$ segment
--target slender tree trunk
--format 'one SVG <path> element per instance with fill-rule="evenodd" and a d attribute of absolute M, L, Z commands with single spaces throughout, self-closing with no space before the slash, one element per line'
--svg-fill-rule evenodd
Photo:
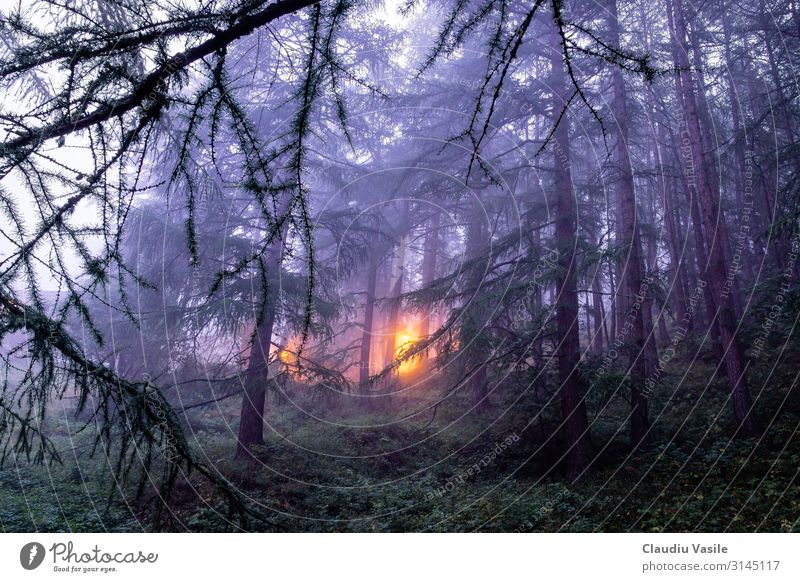
<path fill-rule="evenodd" d="M 363 330 L 360 351 L 359 385 L 363 395 L 368 392 L 369 381 L 371 370 L 371 362 L 370 360 L 373 335 L 373 327 L 377 273 L 377 262 L 374 259 L 370 260 L 367 268 L 366 279 L 364 318 Z"/>
<path fill-rule="evenodd" d="M 697 33 L 691 35 L 692 51 L 697 80 L 697 109 L 701 133 L 702 147 L 704 155 L 704 164 L 712 191 L 721 192 L 721 182 L 718 169 L 718 158 L 713 154 L 716 150 L 711 131 L 713 122 L 705 91 L 704 67 Z M 735 256 L 731 247 L 731 239 L 726 215 L 720 201 L 719 214 L 717 218 L 717 230 L 719 234 L 716 238 L 723 248 L 723 255 L 730 260 Z M 739 305 L 739 300 L 743 295 L 739 285 L 739 278 L 735 276 L 732 280 L 732 292 L 730 296 L 730 304 L 735 317 L 738 321 L 741 312 Z M 731 262 L 731 268 L 735 267 Z"/>
<path fill-rule="evenodd" d="M 585 317 L 586 338 L 587 340 L 586 348 L 586 352 L 590 352 L 592 349 L 592 331 L 591 318 L 590 295 L 589 291 L 584 292 L 584 300 L 583 309 Z M 585 282 L 588 284 L 588 281 Z"/>
<path fill-rule="evenodd" d="M 244 391 L 240 416 L 240 423 L 237 442 L 237 457 L 252 455 L 250 447 L 263 444 L 263 420 L 266 396 L 266 388 L 269 381 L 269 356 L 276 313 L 276 289 L 268 288 L 263 313 L 252 340 L 244 382 Z M 277 273 L 281 267 L 283 248 L 283 239 L 273 244 L 266 258 L 266 268 L 268 277 L 277 282 Z"/>
<path fill-rule="evenodd" d="M 437 260 L 440 248 L 440 233 L 439 233 L 441 218 L 440 212 L 436 211 L 432 217 L 429 224 L 429 230 L 426 236 L 425 245 L 422 262 L 422 286 L 425 287 L 435 280 L 436 276 Z M 431 325 L 431 321 L 433 314 L 431 309 L 428 309 L 420 321 L 420 337 L 427 337 L 430 333 Z"/>
<path fill-rule="evenodd" d="M 755 172 L 752 156 L 748 157 L 746 150 L 747 144 L 747 135 L 745 129 L 747 116 L 745 105 L 736 88 L 737 81 L 744 70 L 733 57 L 731 49 L 731 31 L 730 16 L 727 11 L 723 11 L 721 17 L 725 58 L 728 101 L 731 110 L 734 159 L 737 169 L 733 174 L 737 208 L 748 212 L 751 238 L 759 227 L 754 210 L 759 202 L 755 196 L 757 182 L 754 178 Z M 750 253 L 751 260 L 745 262 L 749 268 L 749 275 L 755 279 L 758 260 L 753 260 L 756 254 L 769 254 L 779 269 L 782 265 L 776 244 L 769 247 L 760 247 L 758 240 L 753 240 L 754 253 Z M 740 220 L 740 229 L 745 222 Z M 763 224 L 765 231 L 769 224 Z"/>
<path fill-rule="evenodd" d="M 676 152 L 683 152 L 684 159 L 678 159 L 677 164 L 681 168 L 679 172 L 687 202 L 689 216 L 687 220 L 691 222 L 694 241 L 695 259 L 697 274 L 693 273 L 691 289 L 696 289 L 698 285 L 698 278 L 702 278 L 703 286 L 703 294 L 707 317 L 707 322 L 713 351 L 717 359 L 722 362 L 724 355 L 720 338 L 719 323 L 715 316 L 717 305 L 712 286 L 707 284 L 709 278 L 708 269 L 709 262 L 706 251 L 706 244 L 699 204 L 697 199 L 696 182 L 696 166 L 690 153 L 691 149 L 689 136 L 682 139 L 680 144 L 670 129 L 670 134 Z M 679 103 L 683 104 L 683 86 L 680 75 L 675 76 L 677 98 Z"/>
<path fill-rule="evenodd" d="M 535 313 L 539 314 L 542 313 L 543 307 L 543 287 L 537 280 L 533 293 L 533 304 L 535 309 Z M 540 332 L 536 334 L 536 338 L 533 344 L 533 349 L 538 358 L 541 358 L 543 353 L 544 335 L 546 335 Z M 541 231 L 537 228 L 534 232 L 534 236 L 533 243 L 536 249 L 542 249 L 541 236 Z M 544 192 L 542 190 L 542 196 L 544 196 Z"/>
<path fill-rule="evenodd" d="M 715 240 L 719 233 L 715 230 L 719 216 L 719 192 L 714 191 L 705 167 L 700 126 L 691 77 L 682 0 L 670 0 L 672 10 L 668 10 L 668 18 L 673 40 L 675 63 L 682 84 L 685 130 L 688 134 L 696 176 L 688 182 L 693 193 L 698 196 L 702 212 L 702 218 L 709 255 L 709 283 L 718 299 L 718 312 L 711 315 L 718 317 L 725 364 L 733 402 L 734 414 L 741 434 L 747 436 L 756 435 L 756 430 L 752 412 L 752 402 L 746 381 L 743 351 L 736 336 L 736 322 L 730 298 L 729 274 L 723 247 Z"/>
<path fill-rule="evenodd" d="M 562 436 L 566 460 L 566 472 L 571 477 L 576 477 L 587 468 L 591 460 L 591 447 L 585 403 L 581 393 L 581 379 L 578 366 L 580 358 L 578 319 L 578 299 L 576 285 L 576 265 L 575 251 L 577 232 L 577 211 L 572 186 L 568 119 L 566 115 L 560 122 L 553 135 L 554 162 L 554 181 L 556 201 L 555 235 L 559 258 L 559 272 L 556 280 L 557 294 L 556 305 L 558 336 L 555 352 L 558 366 L 559 390 L 562 419 Z M 550 50 L 553 124 L 557 122 L 568 101 L 567 75 L 560 48 L 560 41 L 554 31 L 551 35 Z"/>
<path fill-rule="evenodd" d="M 593 349 L 594 353 L 602 353 L 604 348 L 603 337 L 603 327 L 604 323 L 603 312 L 602 282 L 601 280 L 602 268 L 602 261 L 598 260 L 596 264 L 592 278 L 592 298 L 594 329 L 594 340 Z"/>
<path fill-rule="evenodd" d="M 611 321 L 611 330 L 610 335 L 606 339 L 607 345 L 610 347 L 613 342 L 612 338 L 616 338 L 617 332 L 617 287 L 614 275 L 615 268 L 609 263 L 608 268 L 609 284 L 611 299 L 610 307 Z"/>
<path fill-rule="evenodd" d="M 486 250 L 488 239 L 485 209 L 477 198 L 473 197 L 470 203 L 466 243 L 466 259 L 473 264 L 469 277 L 470 303 L 464 311 L 462 330 L 462 342 L 465 352 L 465 370 L 470 375 L 467 384 L 472 396 L 473 402 L 478 409 L 484 409 L 489 406 L 487 374 L 485 362 L 489 355 L 485 328 L 486 320 L 486 307 L 482 302 L 480 289 L 489 257 L 481 257 Z"/>
<path fill-rule="evenodd" d="M 670 272 L 672 276 L 672 280 L 668 282 L 674 298 L 677 319 L 681 326 L 687 326 L 687 332 L 690 336 L 693 332 L 693 322 L 690 317 L 687 324 L 686 276 L 683 256 L 686 252 L 686 245 L 679 245 L 676 227 L 676 216 L 673 196 L 674 182 L 666 180 L 666 169 L 659 145 L 656 150 L 658 173 L 662 181 L 662 202 L 664 210 L 664 220 L 667 231 L 670 262 Z M 665 138 L 665 133 L 661 125 L 658 132 L 659 141 L 663 142 Z"/>
<path fill-rule="evenodd" d="M 400 297 L 403 289 L 407 242 L 407 236 L 404 232 L 401 236 L 398 252 L 393 259 L 390 277 L 389 290 L 392 301 L 388 311 L 387 326 L 387 335 L 385 347 L 385 361 L 390 362 L 396 358 L 397 343 L 399 320 L 400 304 L 396 299 Z"/>
<path fill-rule="evenodd" d="M 762 26 L 764 33 L 764 43 L 770 67 L 770 74 L 775 88 L 777 107 L 777 113 L 785 135 L 786 142 L 794 152 L 796 143 L 789 110 L 789 104 L 791 100 L 787 99 L 784 92 L 783 83 L 778 67 L 774 49 L 770 33 L 773 28 L 770 22 L 770 13 L 767 9 L 763 0 L 759 0 L 759 12 Z M 800 156 L 795 155 L 791 156 L 792 163 L 796 174 L 800 175 Z"/>
<path fill-rule="evenodd" d="M 792 100 L 786 98 L 780 73 L 778 67 L 770 32 L 773 27 L 770 22 L 769 12 L 765 6 L 764 0 L 759 0 L 759 8 L 762 26 L 764 33 L 764 42 L 770 68 L 770 72 L 775 90 L 777 107 L 776 113 L 785 135 L 785 145 L 789 147 L 789 159 L 791 160 L 795 177 L 800 175 L 800 157 L 797 153 L 796 142 L 789 109 L 790 104 Z M 775 245 L 779 248 L 779 255 L 783 257 L 790 253 L 790 244 L 786 229 L 781 228 L 775 237 Z M 779 204 L 776 212 L 781 213 Z M 780 191 L 776 188 L 775 193 Z"/>
<path fill-rule="evenodd" d="M 587 284 L 587 314 L 591 312 L 593 327 L 590 326 L 588 316 L 587 319 L 587 332 L 589 339 L 589 351 L 594 354 L 599 354 L 603 352 L 603 336 L 602 331 L 603 327 L 602 288 L 602 257 L 598 256 L 590 275 L 587 275 L 588 279 Z M 590 240 L 596 244 L 599 251 L 603 243 L 602 238 L 592 224 L 588 233 Z M 591 298 L 591 307 L 588 303 Z"/>
<path fill-rule="evenodd" d="M 618 304 L 625 307 L 620 312 L 624 313 L 625 329 L 630 329 L 630 336 L 625 338 L 628 355 L 627 372 L 630 378 L 631 394 L 631 439 L 634 446 L 645 438 L 649 430 L 648 406 L 647 399 L 641 391 L 647 376 L 647 347 L 645 343 L 645 311 L 650 305 L 648 300 L 649 291 L 643 289 L 643 263 L 641 253 L 641 240 L 636 210 L 635 191 L 631 163 L 628 151 L 628 129 L 629 119 L 623 77 L 618 67 L 612 67 L 613 104 L 616 132 L 613 155 L 617 177 L 616 185 L 619 210 L 617 232 L 619 242 L 628 245 L 627 261 L 624 265 L 620 290 L 623 296 L 618 298 Z M 608 5 L 610 40 L 612 46 L 619 46 L 620 39 L 616 0 L 610 0 Z"/>
<path fill-rule="evenodd" d="M 736 88 L 735 76 L 738 70 L 738 65 L 734 61 L 730 47 L 731 43 L 730 32 L 730 17 L 727 11 L 722 11 L 721 19 L 723 34 L 724 57 L 725 57 L 728 100 L 732 118 L 732 132 L 734 156 L 737 168 L 734 174 L 735 191 L 737 207 L 742 208 L 745 203 L 744 194 L 745 183 L 746 153 L 745 155 L 746 137 L 743 128 L 745 116 Z"/>

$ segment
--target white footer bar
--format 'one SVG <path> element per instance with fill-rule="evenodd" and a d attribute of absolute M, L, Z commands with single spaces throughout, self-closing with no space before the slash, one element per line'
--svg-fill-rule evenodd
<path fill-rule="evenodd" d="M 640 580 L 800 580 L 800 536 L 794 534 L 62 534 L 0 534 L 0 580 L 104 580 L 113 581 L 172 580 L 230 582 L 248 582 L 252 580 L 289 580 L 337 582 L 520 580 L 578 579 L 578 575 L 613 581 Z"/>

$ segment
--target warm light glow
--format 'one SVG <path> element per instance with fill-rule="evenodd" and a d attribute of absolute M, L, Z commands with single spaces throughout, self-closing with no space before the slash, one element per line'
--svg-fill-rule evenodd
<path fill-rule="evenodd" d="M 280 361 L 288 366 L 293 367 L 298 365 L 297 351 L 299 347 L 299 343 L 296 338 L 292 337 L 278 353 L 278 358 Z"/>
<path fill-rule="evenodd" d="M 406 329 L 398 332 L 395 337 L 395 357 L 399 357 L 410 345 L 418 340 L 411 330 Z M 398 367 L 398 372 L 401 374 L 405 374 L 411 372 L 417 367 L 418 361 L 418 357 L 416 357 L 403 361 Z"/>
<path fill-rule="evenodd" d="M 283 363 L 288 364 L 295 364 L 295 354 L 290 351 L 286 349 L 282 349 L 279 354 L 279 358 Z"/>

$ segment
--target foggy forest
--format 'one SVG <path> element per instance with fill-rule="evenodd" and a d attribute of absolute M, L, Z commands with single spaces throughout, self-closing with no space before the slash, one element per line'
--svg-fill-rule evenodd
<path fill-rule="evenodd" d="M 800 1 L 784 0 L 6 0 L 0 3 L 0 358 L 0 531 L 541 532 L 800 531 L 800 392 L 797 387 L 800 355 L 800 96 L 795 59 L 800 58 Z"/>

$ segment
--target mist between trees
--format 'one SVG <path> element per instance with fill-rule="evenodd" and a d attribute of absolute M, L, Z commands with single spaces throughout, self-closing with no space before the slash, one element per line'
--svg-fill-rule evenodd
<path fill-rule="evenodd" d="M 682 0 L 510 1 L 214 0 L 202 3 L 128 0 L 28 1 L 3 8 L 0 24 L 0 80 L 4 95 L 0 124 L 0 340 L 4 369 L 0 406 L 2 462 L 53 465 L 93 460 L 111 471 L 99 480 L 148 528 L 208 529 L 205 511 L 226 528 L 295 529 L 293 502 L 310 518 L 311 497 L 293 488 L 369 492 L 368 499 L 325 500 L 331 522 L 374 519 L 388 529 L 462 529 L 455 522 L 504 486 L 515 491 L 484 518 L 508 531 L 529 531 L 571 503 L 564 527 L 578 523 L 595 496 L 569 494 L 601 475 L 653 470 L 682 437 L 692 442 L 683 470 L 701 445 L 719 452 L 766 446 L 780 458 L 799 411 L 790 370 L 797 363 L 798 267 L 798 89 L 793 64 L 799 55 L 800 7 L 794 0 L 686 2 Z M 559 495 L 531 501 L 528 514 L 509 508 L 555 479 Z M 378 502 L 369 496 L 402 483 L 410 488 L 407 499 Z M 425 514 L 397 525 L 388 516 L 405 511 Z M 504 444 L 485 465 L 480 454 Z M 652 518 L 667 529 L 675 516 Z M 603 528 L 612 514 L 592 517 Z M 634 528 L 656 502 L 649 499 Z M 439 516 L 439 500 L 454 505 Z"/>

